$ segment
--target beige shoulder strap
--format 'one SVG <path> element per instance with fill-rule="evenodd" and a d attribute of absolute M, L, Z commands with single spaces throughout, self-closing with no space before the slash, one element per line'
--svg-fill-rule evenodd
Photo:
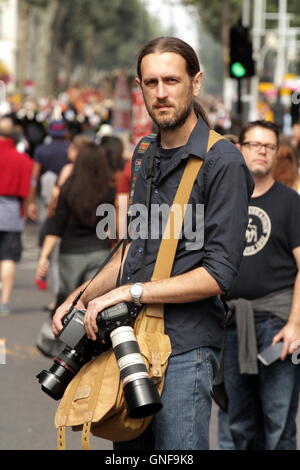
<path fill-rule="evenodd" d="M 175 256 L 179 238 L 187 205 L 192 189 L 195 180 L 203 162 L 199 157 L 190 156 L 174 199 L 170 212 L 158 253 L 153 274 L 151 280 L 157 280 L 167 278 L 170 276 Z M 213 130 L 210 130 L 206 152 L 208 152 L 215 143 L 223 138 L 222 136 Z"/>

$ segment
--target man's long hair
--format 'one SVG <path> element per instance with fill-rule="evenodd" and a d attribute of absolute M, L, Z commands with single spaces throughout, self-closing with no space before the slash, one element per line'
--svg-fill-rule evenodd
<path fill-rule="evenodd" d="M 163 53 L 170 52 L 178 54 L 184 58 L 186 65 L 187 72 L 192 80 L 200 70 L 200 66 L 198 58 L 193 48 L 181 39 L 174 37 L 159 37 L 146 43 L 140 51 L 137 61 L 137 74 L 139 79 L 142 80 L 141 67 L 142 59 L 147 55 L 153 53 Z M 201 116 L 208 126 L 211 127 L 207 115 L 205 111 L 198 101 L 194 100 L 194 109 L 196 114 Z"/>

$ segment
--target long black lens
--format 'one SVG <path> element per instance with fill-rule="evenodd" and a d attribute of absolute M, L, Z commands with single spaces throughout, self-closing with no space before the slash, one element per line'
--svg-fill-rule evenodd
<path fill-rule="evenodd" d="M 114 352 L 119 365 L 122 382 L 123 382 L 124 396 L 129 416 L 132 418 L 143 418 L 154 414 L 162 408 L 161 400 L 155 385 L 149 376 L 147 369 L 140 351 L 139 346 L 132 328 L 128 326 L 122 326 L 112 331 L 110 335 Z"/>
<path fill-rule="evenodd" d="M 141 418 L 153 415 L 159 411 L 162 407 L 162 404 L 154 382 L 149 378 L 136 379 L 132 381 L 127 383 L 123 388 L 124 392 L 124 397 L 127 404 L 128 410 L 130 410 L 129 415 L 132 418 Z"/>

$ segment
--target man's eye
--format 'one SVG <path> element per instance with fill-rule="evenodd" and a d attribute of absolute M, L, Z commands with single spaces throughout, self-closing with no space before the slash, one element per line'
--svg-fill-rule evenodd
<path fill-rule="evenodd" d="M 155 86 L 157 82 L 154 80 L 150 80 L 145 82 L 146 86 Z"/>

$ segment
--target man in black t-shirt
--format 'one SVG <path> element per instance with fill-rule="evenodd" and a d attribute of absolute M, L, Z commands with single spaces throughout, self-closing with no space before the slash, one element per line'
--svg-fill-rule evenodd
<path fill-rule="evenodd" d="M 294 360 L 300 336 L 300 197 L 295 191 L 273 179 L 272 172 L 278 146 L 278 130 L 274 124 L 266 121 L 257 121 L 247 125 L 241 132 L 239 146 L 255 182 L 255 188 L 249 206 L 249 219 L 246 235 L 246 244 L 243 258 L 238 275 L 228 295 L 230 309 L 234 312 L 226 333 L 224 363 L 224 380 L 229 399 L 228 420 L 235 449 L 296 449 L 296 417 L 299 393 L 297 380 L 300 370 L 294 363 L 299 362 Z M 280 359 L 268 366 L 264 365 L 257 361 L 257 354 L 272 343 L 284 342 Z M 219 448 L 229 448 L 224 433 L 226 416 L 220 415 Z"/>

